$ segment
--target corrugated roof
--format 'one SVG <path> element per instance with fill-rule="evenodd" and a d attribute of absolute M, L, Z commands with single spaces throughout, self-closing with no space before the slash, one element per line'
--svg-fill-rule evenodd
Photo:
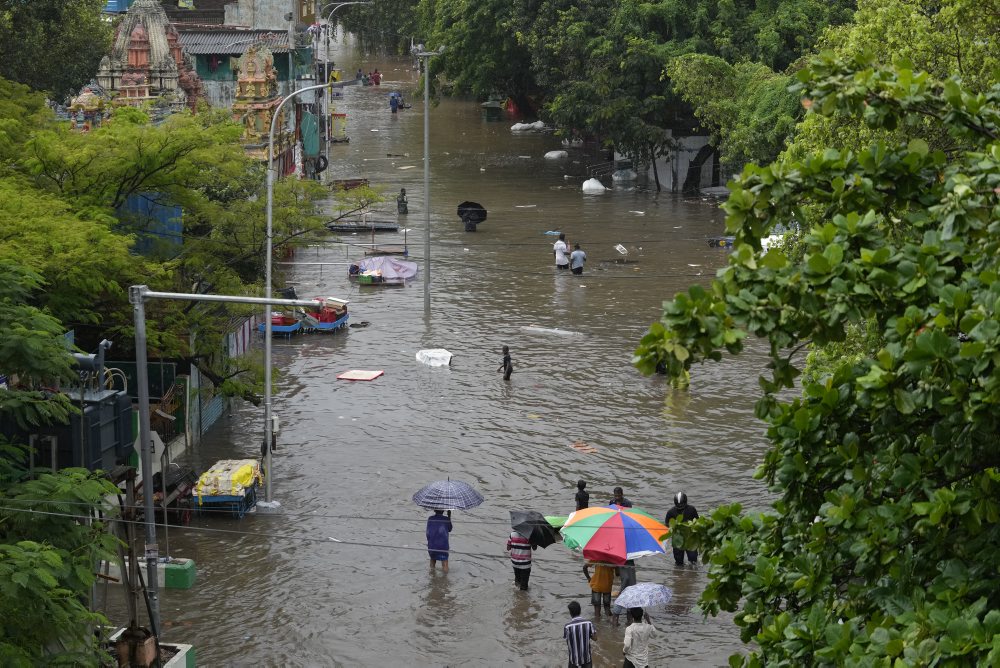
<path fill-rule="evenodd" d="M 274 53 L 288 53 L 287 34 L 278 31 L 264 30 L 182 30 L 178 31 L 180 41 L 185 51 L 193 55 L 240 55 L 253 43 L 263 43 Z"/>

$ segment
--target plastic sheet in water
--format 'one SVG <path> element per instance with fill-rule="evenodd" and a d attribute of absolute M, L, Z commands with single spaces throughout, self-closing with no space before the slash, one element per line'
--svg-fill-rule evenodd
<path fill-rule="evenodd" d="M 436 367 L 449 366 L 453 357 L 452 353 L 444 349 L 425 349 L 416 352 L 416 360 L 421 363 L 432 367 Z"/>

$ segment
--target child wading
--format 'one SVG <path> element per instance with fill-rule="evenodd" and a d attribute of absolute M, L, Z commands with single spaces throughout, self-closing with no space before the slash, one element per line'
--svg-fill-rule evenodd
<path fill-rule="evenodd" d="M 502 364 L 497 370 L 497 372 L 504 371 L 504 380 L 510 380 L 511 375 L 513 370 L 513 366 L 508 346 L 504 345 L 502 348 L 503 356 Z"/>

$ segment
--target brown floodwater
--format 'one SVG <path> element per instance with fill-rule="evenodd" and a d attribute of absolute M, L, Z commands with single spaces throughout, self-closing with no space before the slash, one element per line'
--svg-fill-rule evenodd
<path fill-rule="evenodd" d="M 170 531 L 170 553 L 195 559 L 199 575 L 194 590 L 162 592 L 161 611 L 167 640 L 195 643 L 200 666 L 565 666 L 562 630 L 569 602 L 577 599 L 592 616 L 581 558 L 559 544 L 535 552 L 530 591 L 517 591 L 504 549 L 510 508 L 564 515 L 572 511 L 576 480 L 586 478 L 593 504 L 606 500 L 617 484 L 636 505 L 662 517 L 681 489 L 702 513 L 729 501 L 761 508 L 769 495 L 751 476 L 765 448 L 763 429 L 751 412 L 765 358 L 757 353 L 694 369 L 689 391 L 674 390 L 660 377 L 644 378 L 630 364 L 631 353 L 667 298 L 693 283 L 706 284 L 726 256 L 705 241 L 723 230 L 718 203 L 632 187 L 594 196 L 581 193 L 587 166 L 600 160 L 585 148 L 568 148 L 568 159 L 545 161 L 545 152 L 563 148 L 552 134 L 512 135 L 513 117 L 487 121 L 476 102 L 445 99 L 431 109 L 432 308 L 424 311 L 422 275 L 406 287 L 381 289 L 351 285 L 344 264 L 281 266 L 285 280 L 303 297 L 329 295 L 349 298 L 352 322 L 370 325 L 336 334 L 274 340 L 274 363 L 278 371 L 274 409 L 282 424 L 272 483 L 280 514 L 253 513 L 241 520 L 199 515 L 188 528 Z M 347 57 L 345 70 L 380 67 L 387 76 L 380 87 L 348 88 L 338 110 L 348 112 L 350 143 L 333 146 L 332 177 L 365 177 L 388 195 L 376 218 L 396 220 L 394 194 L 406 187 L 410 214 L 403 218 L 411 259 L 423 261 L 423 105 L 409 61 L 359 63 Z M 638 580 L 665 583 L 675 591 L 669 608 L 654 615 L 661 633 L 650 656 L 653 666 L 719 666 L 743 646 L 729 617 L 703 619 L 695 602 L 706 581 L 704 566 L 677 568 L 670 557 L 638 559 Z M 411 504 L 411 494 L 428 482 L 449 477 L 472 483 L 487 499 L 479 508 L 453 514 L 451 572 L 429 571 L 424 542 L 425 511 Z M 256 456 L 264 419 L 261 410 L 239 405 L 213 428 L 190 457 L 199 470 L 222 458 Z M 343 263 L 361 256 L 366 234 L 298 252 L 297 263 Z M 551 249 L 557 229 L 589 254 L 583 276 L 555 272 Z M 594 666 L 621 666 L 623 631 L 598 621 Z M 455 207 L 464 200 L 478 201 L 490 212 L 477 233 L 465 233 Z M 455 354 L 450 368 L 428 368 L 414 359 L 423 348 L 445 348 Z M 385 375 L 372 382 L 337 381 L 335 375 L 348 369 L 383 369 Z M 509 383 L 498 373 L 502 345 L 509 345 L 516 369 Z M 387 94 L 401 88 L 413 107 L 390 115 Z M 617 243 L 628 248 L 632 264 L 615 263 Z M 402 235 L 379 234 L 378 242 L 402 243 Z"/>

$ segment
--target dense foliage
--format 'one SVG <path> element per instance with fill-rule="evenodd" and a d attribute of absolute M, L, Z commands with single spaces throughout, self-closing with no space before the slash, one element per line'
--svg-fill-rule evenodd
<path fill-rule="evenodd" d="M 787 78 L 778 74 L 811 49 L 824 27 L 849 20 L 854 1 L 776 0 L 769 2 L 698 0 L 694 3 L 680 0 L 572 2 L 568 0 L 515 0 L 511 2 L 466 3 L 459 0 L 421 0 L 418 7 L 428 46 L 447 45 L 448 50 L 436 66 L 459 91 L 483 97 L 496 93 L 512 96 L 524 110 L 536 109 L 564 133 L 595 136 L 641 164 L 671 151 L 674 136 L 690 134 L 696 127 L 690 109 L 674 89 L 673 78 L 680 69 L 668 69 L 675 58 L 689 54 L 709 55 L 728 66 L 727 80 L 716 84 L 728 94 L 726 113 L 706 112 L 698 116 L 725 146 L 729 160 L 772 159 L 782 147 L 799 114 L 786 90 Z M 688 86 L 681 95 L 698 110 L 711 91 Z M 687 68 L 689 61 L 674 68 Z"/>
<path fill-rule="evenodd" d="M 94 75 L 101 57 L 107 52 L 111 42 L 111 25 L 100 16 L 106 0 L 0 0 L 0 77 L 25 84 L 38 91 L 45 91 L 59 101 L 77 93 Z"/>
<path fill-rule="evenodd" d="M 702 125 L 713 133 L 713 142 L 720 147 L 722 163 L 739 171 L 747 162 L 766 164 L 777 158 L 793 135 L 803 112 L 799 97 L 788 89 L 794 82 L 793 76 L 777 74 L 764 64 L 747 61 L 731 64 L 719 57 L 700 54 L 690 54 L 672 59 L 666 69 L 675 90 L 685 102 L 689 102 Z"/>
<path fill-rule="evenodd" d="M 960 77 L 965 88 L 977 92 L 988 90 L 996 81 L 1000 65 L 1000 0 L 859 0 L 852 22 L 828 28 L 820 38 L 817 48 L 831 51 L 840 58 L 851 59 L 867 54 L 884 64 L 905 58 L 917 71 L 925 71 L 937 78 Z M 874 140 L 905 142 L 914 137 L 922 138 L 935 148 L 948 149 L 953 140 L 947 133 L 926 122 L 891 128 L 875 128 L 854 117 L 810 114 L 797 129 L 795 141 L 788 150 L 789 157 L 801 158 L 807 153 L 826 147 L 861 150 Z"/>
<path fill-rule="evenodd" d="M 143 283 L 158 291 L 252 294 L 260 289 L 264 250 L 264 168 L 243 153 L 240 128 L 223 113 L 176 114 L 155 125 L 141 110 L 119 108 L 112 118 L 87 134 L 79 133 L 56 121 L 37 93 L 0 79 L 0 236 L 0 260 L 9 259 L 41 276 L 47 288 L 33 298 L 65 327 L 116 340 L 116 350 L 127 352 L 132 342 L 132 311 L 127 294 L 128 285 Z M 183 359 L 193 363 L 224 392 L 257 402 L 261 370 L 254 360 L 228 360 L 219 355 L 230 317 L 249 312 L 245 307 L 221 308 L 173 302 L 149 305 L 148 341 L 153 355 Z M 318 204 L 328 193 L 315 182 L 284 178 L 275 185 L 274 246 L 278 254 L 289 244 L 305 243 L 325 234 Z M 149 221 L 126 215 L 121 207 L 131 195 L 155 198 L 183 209 L 183 236 L 166 240 L 144 257 L 133 252 L 136 239 L 149 232 Z"/>
<path fill-rule="evenodd" d="M 95 580 L 93 564 L 114 554 L 115 542 L 99 520 L 86 525 L 73 518 L 88 515 L 101 506 L 106 495 L 118 492 L 114 486 L 86 470 L 76 469 L 32 475 L 15 463 L 26 461 L 25 451 L 0 439 L 0 665 L 22 667 L 61 663 L 65 665 L 97 665 L 99 654 L 93 627 L 104 619 L 88 610 L 85 595 Z M 26 427 L 64 422 L 75 409 L 66 396 L 46 389 L 74 376 L 61 324 L 45 310 L 32 305 L 45 286 L 40 276 L 7 260 L 0 260 L 0 370 L 17 376 L 17 386 L 0 390 L 0 417 Z"/>
<path fill-rule="evenodd" d="M 841 61 L 827 54 L 801 73 L 802 90 L 815 115 L 859 119 L 878 134 L 919 127 L 950 138 L 953 149 L 945 153 L 916 138 L 902 144 L 876 141 L 862 151 L 823 149 L 761 167 L 749 166 L 735 182 L 727 206 L 727 227 L 737 246 L 709 290 L 695 286 L 666 303 L 662 321 L 653 325 L 636 352 L 636 365 L 649 374 L 661 363 L 673 376 L 683 374 L 695 363 L 741 352 L 748 335 L 770 344 L 770 375 L 759 379 L 763 393 L 755 411 L 767 424 L 771 446 L 758 472 L 779 498 L 766 512 L 744 514 L 738 504 L 719 508 L 692 529 L 677 528 L 685 540 L 702 544 L 710 556 L 710 582 L 700 601 L 705 612 L 734 611 L 744 640 L 756 644 L 748 657 L 734 656 L 731 663 L 754 665 L 997 665 L 1000 661 L 1000 412 L 1000 313 L 1000 85 L 975 93 L 956 79 L 938 80 L 903 63 L 895 68 L 877 67 L 867 60 Z M 799 374 L 797 350 L 810 343 L 820 347 L 843 340 L 851 327 L 863 326 L 879 345 L 875 355 L 829 360 L 830 372 L 801 380 L 801 396 L 786 399 Z M 804 230 L 804 261 L 792 263 L 780 248 L 761 253 L 760 239 L 778 224 L 812 220 L 802 212 L 805 206 L 822 208 L 823 215 Z"/>

